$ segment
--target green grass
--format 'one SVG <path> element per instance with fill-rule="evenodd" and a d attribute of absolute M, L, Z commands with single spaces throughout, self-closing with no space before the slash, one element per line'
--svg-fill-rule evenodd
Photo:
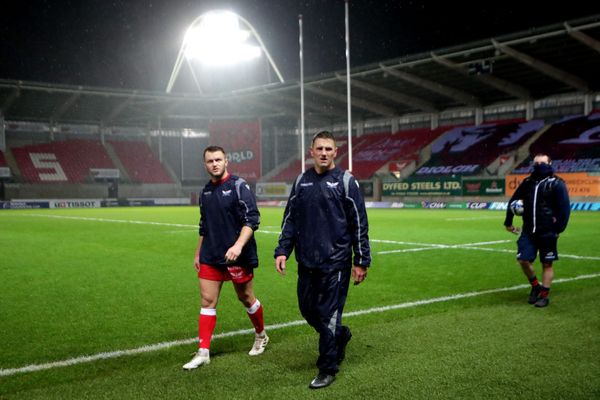
<path fill-rule="evenodd" d="M 355 333 L 336 383 L 323 391 L 311 391 L 306 387 L 316 371 L 317 335 L 306 325 L 287 327 L 270 331 L 272 342 L 263 356 L 252 358 L 246 354 L 252 342 L 252 333 L 213 340 L 211 364 L 190 373 L 180 369 L 188 360 L 197 345 L 189 344 L 146 353 L 0 377 L 0 399 L 156 398 L 185 399 L 193 397 L 238 399 L 271 398 L 469 398 L 584 399 L 600 398 L 600 276 L 554 284 L 550 307 L 541 310 L 526 304 L 527 288 L 354 316 L 345 319 Z M 4 370 L 195 337 L 199 304 L 197 281 L 192 259 L 197 239 L 197 209 L 192 207 L 160 207 L 81 210 L 1 211 L 0 220 L 0 369 Z M 527 283 L 514 259 L 515 237 L 502 229 L 502 212 L 447 210 L 369 210 L 373 263 L 366 283 L 350 289 L 346 313 L 470 292 L 510 287 Z M 272 256 L 283 209 L 264 208 L 261 229 L 256 235 L 262 264 L 256 272 L 255 289 L 264 307 L 267 325 L 301 320 L 295 297 L 295 262 L 291 262 L 285 279 L 275 273 Z M 556 280 L 600 273 L 600 213 L 574 212 L 570 225 L 559 241 L 560 260 L 556 265 Z M 216 334 L 250 328 L 250 323 L 230 284 L 226 284 L 219 304 Z M 507 240 L 503 242 L 460 248 L 432 248 L 431 244 L 456 245 Z M 386 243 L 380 241 L 410 242 L 414 244 Z M 118 221 L 144 221 L 143 225 Z"/>

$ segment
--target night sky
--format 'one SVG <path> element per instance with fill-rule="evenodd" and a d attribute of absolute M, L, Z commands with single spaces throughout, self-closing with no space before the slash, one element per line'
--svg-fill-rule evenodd
<path fill-rule="evenodd" d="M 211 9 L 231 9 L 246 18 L 258 31 L 286 79 L 293 81 L 299 79 L 298 42 L 298 15 L 302 13 L 304 22 L 304 65 L 306 77 L 345 69 L 344 44 L 344 0 L 288 0 L 188 1 L 180 0 L 158 1 L 118 1 L 2 0 L 0 7 L 0 79 L 145 90 L 164 91 L 186 28 L 197 16 Z M 522 5 L 531 2 L 510 0 L 471 2 L 447 1 L 440 5 L 438 1 L 402 1 L 350 0 L 352 67 L 520 31 L 600 13 L 600 5 L 593 1 L 569 1 L 553 7 L 551 2 L 535 2 L 541 6 L 524 9 Z"/>

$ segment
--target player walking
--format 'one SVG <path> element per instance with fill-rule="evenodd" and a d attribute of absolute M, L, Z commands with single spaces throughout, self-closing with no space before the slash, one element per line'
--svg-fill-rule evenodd
<path fill-rule="evenodd" d="M 239 300 L 246 308 L 249 317 L 255 329 L 255 341 L 249 353 L 252 356 L 263 354 L 269 339 L 264 329 L 263 308 L 253 291 L 253 269 L 258 266 L 257 248 L 253 233 L 258 228 L 260 217 L 255 198 L 246 181 L 227 172 L 228 163 L 224 149 L 217 146 L 208 146 L 204 152 L 204 162 L 206 170 L 211 178 L 204 188 L 200 198 L 200 210 L 199 239 L 194 260 L 194 265 L 198 273 L 201 298 L 201 307 L 198 326 L 199 336 L 199 350 L 190 362 L 182 367 L 187 370 L 196 368 L 201 365 L 210 363 L 210 350 L 211 339 L 216 323 L 216 308 L 223 282 L 231 280 Z"/>
<path fill-rule="evenodd" d="M 351 174 L 336 167 L 334 162 L 337 151 L 335 140 L 330 132 L 325 131 L 317 133 L 312 141 L 311 152 L 315 167 L 308 170 L 297 178 L 290 194 L 282 223 L 282 232 L 275 253 L 277 271 L 284 276 L 287 260 L 293 249 L 298 263 L 298 275 L 297 292 L 300 311 L 305 319 L 319 334 L 319 357 L 317 361 L 318 373 L 308 387 L 315 389 L 328 386 L 333 382 L 345 355 L 345 348 L 352 335 L 348 327 L 342 325 L 342 315 L 348 291 L 351 275 L 356 285 L 365 280 L 371 260 L 368 233 L 368 223 L 364 202 L 357 182 Z"/>

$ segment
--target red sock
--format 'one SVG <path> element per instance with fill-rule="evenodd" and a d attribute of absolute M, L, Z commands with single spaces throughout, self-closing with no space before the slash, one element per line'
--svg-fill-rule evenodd
<path fill-rule="evenodd" d="M 257 298 L 255 302 L 250 308 L 247 308 L 248 315 L 254 327 L 257 334 L 264 332 L 264 327 L 263 308 L 261 304 Z"/>
<path fill-rule="evenodd" d="M 199 348 L 210 349 L 211 340 L 212 336 L 216 323 L 216 309 L 202 308 L 200 314 L 198 323 L 199 339 Z"/>
<path fill-rule="evenodd" d="M 533 288 L 534 287 L 535 287 L 539 285 L 539 281 L 538 281 L 536 276 L 534 275 L 533 277 L 529 278 L 529 281 Z"/>

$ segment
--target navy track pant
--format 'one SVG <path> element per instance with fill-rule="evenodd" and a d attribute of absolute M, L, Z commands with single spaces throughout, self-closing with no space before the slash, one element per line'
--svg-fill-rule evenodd
<path fill-rule="evenodd" d="M 319 357 L 316 364 L 319 371 L 334 375 L 338 372 L 337 351 L 337 344 L 342 333 L 341 324 L 343 309 L 346 301 L 351 273 L 351 269 L 325 271 L 300 267 L 298 273 L 298 281 L 297 290 L 300 312 L 305 319 L 319 334 Z"/>

